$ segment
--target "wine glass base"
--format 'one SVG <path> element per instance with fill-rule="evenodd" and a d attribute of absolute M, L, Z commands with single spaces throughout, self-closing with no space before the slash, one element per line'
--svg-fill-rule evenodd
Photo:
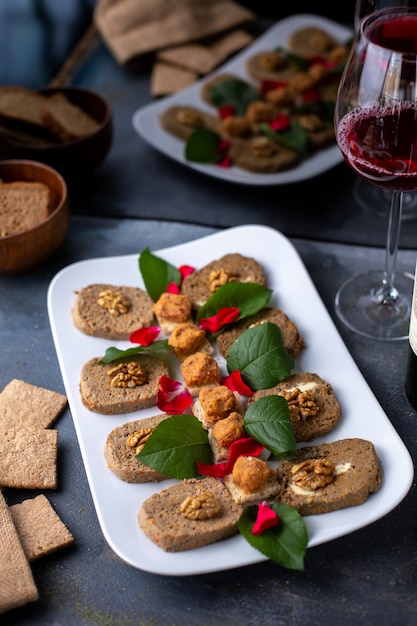
<path fill-rule="evenodd" d="M 414 280 L 413 275 L 405 272 L 396 274 L 395 279 L 395 285 L 398 295 L 393 303 L 381 303 L 378 299 L 377 292 L 381 285 L 383 270 L 378 270 L 355 275 L 344 283 L 336 294 L 335 307 L 336 312 L 341 321 L 349 328 L 360 335 L 370 338 L 386 341 L 394 341 L 408 339 L 410 315 Z"/>
<path fill-rule="evenodd" d="M 356 199 L 363 209 L 369 211 L 378 217 L 387 218 L 389 214 L 392 195 L 392 191 L 383 189 L 377 186 L 367 182 L 361 178 L 357 178 L 354 184 L 353 192 Z M 417 192 L 403 192 L 402 216 L 401 217 L 402 221 L 417 219 Z"/>

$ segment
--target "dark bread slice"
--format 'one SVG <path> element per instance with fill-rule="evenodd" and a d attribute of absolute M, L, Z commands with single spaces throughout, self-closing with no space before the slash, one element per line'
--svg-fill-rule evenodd
<path fill-rule="evenodd" d="M 50 203 L 50 191 L 48 186 L 41 182 L 27 181 L 15 181 L 11 182 L 0 183 L 0 237 L 12 235 L 29 230 L 38 226 L 48 218 Z"/>
<path fill-rule="evenodd" d="M 91 135 L 99 129 L 100 125 L 94 118 L 78 106 L 73 103 L 62 93 L 56 92 L 46 99 L 41 111 L 41 117 L 46 127 L 56 136 L 62 141 L 66 141 L 78 139 Z"/>
<path fill-rule="evenodd" d="M 42 117 L 42 109 L 48 99 L 45 96 L 34 90 L 25 87 L 10 85 L 0 86 L 0 120 L 7 123 L 18 124 L 24 130 L 33 128 L 38 130 L 47 131 L 47 127 Z"/>
<path fill-rule="evenodd" d="M 147 418 L 131 421 L 113 429 L 107 437 L 104 450 L 104 456 L 111 471 L 122 480 L 128 483 L 158 482 L 168 477 L 143 463 L 136 458 L 137 450 L 137 445 L 128 445 L 128 438 L 137 433 L 141 433 L 145 436 L 151 434 L 152 430 L 162 421 L 171 417 L 165 413 Z"/>
<path fill-rule="evenodd" d="M 310 25 L 303 27 L 292 32 L 289 36 L 287 42 L 287 47 L 289 51 L 297 56 L 307 59 L 316 56 L 325 56 L 335 47 L 339 45 L 339 42 L 325 30 L 319 27 Z"/>
<path fill-rule="evenodd" d="M 263 267 L 253 258 L 242 255 L 238 253 L 231 253 L 209 263 L 200 269 L 185 277 L 180 291 L 191 300 L 194 309 L 197 309 L 205 303 L 213 294 L 211 287 L 210 275 L 214 271 L 224 270 L 233 275 L 233 280 L 240 282 L 246 282 L 257 283 L 261 285 L 266 285 L 266 276 Z"/>
<path fill-rule="evenodd" d="M 238 533 L 238 521 L 243 510 L 242 506 L 234 502 L 229 492 L 218 479 L 211 477 L 200 479 L 190 479 L 184 480 L 153 495 L 144 501 L 138 515 L 138 522 L 146 536 L 166 552 L 174 552 L 195 549 L 230 537 Z M 204 493 L 211 493 L 221 504 L 220 514 L 207 519 L 189 519 L 180 510 L 181 504 L 189 497 L 194 498 Z"/>
<path fill-rule="evenodd" d="M 295 461 L 281 461 L 277 470 L 277 477 L 281 485 L 281 491 L 277 499 L 296 508 L 301 515 L 316 515 L 359 505 L 365 502 L 370 494 L 377 492 L 381 486 L 382 474 L 380 463 L 373 444 L 369 441 L 358 438 L 350 438 L 315 446 L 300 448 Z M 327 485 L 314 490 L 308 489 L 294 490 L 292 471 L 293 466 L 303 461 L 324 459 L 332 462 L 336 469 L 333 482 Z"/>
<path fill-rule="evenodd" d="M 315 373 L 295 373 L 286 378 L 285 380 L 271 388 L 257 391 L 248 399 L 248 406 L 260 398 L 271 395 L 282 395 L 282 392 L 287 392 L 298 387 L 302 391 L 307 391 L 310 399 L 318 406 L 318 413 L 303 417 L 291 413 L 291 417 L 295 438 L 297 442 L 309 441 L 327 434 L 334 429 L 340 418 L 340 405 L 330 384 Z"/>
<path fill-rule="evenodd" d="M 294 150 L 285 146 L 281 145 L 265 136 L 257 136 L 246 139 L 233 139 L 229 150 L 229 154 L 232 161 L 235 165 L 251 172 L 271 173 L 284 171 L 293 167 L 299 162 L 300 158 L 299 154 Z"/>
<path fill-rule="evenodd" d="M 128 413 L 156 405 L 158 389 L 158 381 L 161 376 L 169 376 L 168 366 L 156 356 L 141 354 L 134 357 L 120 359 L 111 363 L 98 363 L 99 357 L 91 358 L 82 368 L 80 384 L 80 391 L 82 402 L 89 410 L 103 414 L 117 414 Z M 111 385 L 111 377 L 107 373 L 118 365 L 131 363 L 134 362 L 138 363 L 148 372 L 148 383 L 132 387 L 119 387 Z"/>
<path fill-rule="evenodd" d="M 273 50 L 263 50 L 251 56 L 246 62 L 246 70 L 250 77 L 258 81 L 279 81 L 286 82 L 300 71 L 297 63 L 286 55 Z"/>
<path fill-rule="evenodd" d="M 121 340 L 128 340 L 133 331 L 143 327 L 148 327 L 155 323 L 155 319 L 153 311 L 153 303 L 147 292 L 137 287 L 119 286 L 98 283 L 89 285 L 81 289 L 77 293 L 72 313 L 73 321 L 76 327 L 85 334 L 108 339 Z M 126 313 L 115 315 L 110 313 L 108 309 L 101 306 L 97 302 L 101 293 L 108 290 L 113 291 L 128 299 L 131 305 Z"/>
<path fill-rule="evenodd" d="M 160 116 L 160 124 L 166 131 L 182 140 L 187 140 L 190 135 L 198 128 L 207 128 L 215 132 L 220 132 L 221 119 L 216 116 L 194 107 L 182 105 L 175 105 L 166 109 Z"/>
<path fill-rule="evenodd" d="M 282 333 L 284 344 L 289 355 L 294 358 L 305 348 L 305 342 L 296 325 L 282 310 L 268 307 L 266 307 L 257 313 L 242 320 L 234 324 L 229 327 L 216 337 L 216 343 L 220 353 L 226 358 L 231 345 L 241 334 L 251 326 L 259 324 L 263 322 L 270 322 L 279 327 Z"/>

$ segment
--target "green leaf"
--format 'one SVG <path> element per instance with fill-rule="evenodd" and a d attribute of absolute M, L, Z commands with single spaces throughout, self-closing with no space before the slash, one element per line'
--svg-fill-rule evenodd
<path fill-rule="evenodd" d="M 185 158 L 189 161 L 201 163 L 217 163 L 222 157 L 218 150 L 221 140 L 221 136 L 209 129 L 203 127 L 197 129 L 190 134 L 185 144 Z"/>
<path fill-rule="evenodd" d="M 123 350 L 115 347 L 111 347 L 107 348 L 103 357 L 97 362 L 102 363 L 108 363 L 127 357 L 134 356 L 140 354 L 152 354 L 159 357 L 163 356 L 165 352 L 173 350 L 173 348 L 168 345 L 168 340 L 159 340 L 154 342 L 148 346 L 137 346 Z"/>
<path fill-rule="evenodd" d="M 286 57 L 288 61 L 296 65 L 298 71 L 302 72 L 306 72 L 309 66 L 309 62 L 308 60 L 293 53 L 280 47 L 276 47 L 274 51 L 281 53 L 285 57 Z"/>
<path fill-rule="evenodd" d="M 270 505 L 280 518 L 279 524 L 266 530 L 260 535 L 253 535 L 252 530 L 257 514 L 257 505 L 252 505 L 246 508 L 240 517 L 238 526 L 240 532 L 248 542 L 252 546 L 266 556 L 285 568 L 304 571 L 304 558 L 308 543 L 308 533 L 303 519 L 295 508 L 285 504 L 275 502 Z"/>
<path fill-rule="evenodd" d="M 260 99 L 259 91 L 253 86 L 241 79 L 235 79 L 231 78 L 224 81 L 210 88 L 209 92 L 209 96 L 213 104 L 218 108 L 229 105 L 234 107 L 235 111 L 235 115 L 244 116 L 247 108 L 251 103 Z"/>
<path fill-rule="evenodd" d="M 232 282 L 221 286 L 198 311 L 197 316 L 197 320 L 215 315 L 221 308 L 228 307 L 238 307 L 240 313 L 238 319 L 242 319 L 248 316 L 256 313 L 265 306 L 271 298 L 272 290 L 269 289 L 256 283 L 248 283 Z"/>
<path fill-rule="evenodd" d="M 252 438 L 261 443 L 274 454 L 277 459 L 292 459 L 296 457 L 297 447 L 287 401 L 283 397 L 276 395 L 271 395 L 260 398 L 248 406 L 248 408 L 244 416 L 244 426 L 246 431 Z"/>
<path fill-rule="evenodd" d="M 147 246 L 141 253 L 139 259 L 139 268 L 147 291 L 152 300 L 156 302 L 162 293 L 166 291 L 167 286 L 172 282 L 178 285 L 180 284 L 181 274 L 177 268 L 164 260 L 152 254 Z"/>
<path fill-rule="evenodd" d="M 294 361 L 287 353 L 280 328 L 269 321 L 246 330 L 232 343 L 227 356 L 227 368 L 229 373 L 237 369 L 241 372 L 242 377 L 252 390 L 266 389 L 272 387 L 289 375 L 294 365 Z"/>
<path fill-rule="evenodd" d="M 206 464 L 213 462 L 211 449 L 208 440 L 208 434 L 199 421 L 195 416 L 182 414 L 171 416 L 158 424 L 136 458 L 152 468 L 172 478 L 180 479 L 198 477 L 196 461 Z"/>
<path fill-rule="evenodd" d="M 278 132 L 273 130 L 267 123 L 260 123 L 258 126 L 259 130 L 275 142 L 295 151 L 303 158 L 308 157 L 308 136 L 306 132 L 299 124 L 293 122 L 287 130 Z"/>

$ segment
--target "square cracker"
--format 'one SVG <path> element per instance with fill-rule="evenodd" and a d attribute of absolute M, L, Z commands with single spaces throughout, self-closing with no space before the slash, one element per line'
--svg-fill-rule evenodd
<path fill-rule="evenodd" d="M 32 499 L 27 499 L 18 504 L 13 505 L 9 507 L 13 522 L 15 526 L 24 551 L 29 562 L 31 562 L 41 557 L 52 553 L 62 548 L 70 545 L 74 542 L 74 538 L 53 508 L 46 496 L 42 494 Z"/>
<path fill-rule="evenodd" d="M 67 405 L 67 397 L 63 394 L 33 385 L 18 379 L 12 379 L 4 388 L 0 394 L 0 428 L 33 425 L 42 428 L 47 428 L 53 424 L 57 418 Z"/>
<path fill-rule="evenodd" d="M 17 531 L 12 520 L 11 514 L 3 495 L 0 490 L 0 613 L 2 613 L 38 599 L 39 595 L 28 560 L 19 539 Z"/>
<path fill-rule="evenodd" d="M 57 465 L 58 431 L 51 429 L 43 429 L 29 426 L 24 428 L 0 428 L 0 487 L 5 487 L 29 489 L 57 489 Z"/>

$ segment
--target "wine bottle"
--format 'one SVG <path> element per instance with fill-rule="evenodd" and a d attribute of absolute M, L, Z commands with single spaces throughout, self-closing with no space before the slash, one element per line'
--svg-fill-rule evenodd
<path fill-rule="evenodd" d="M 417 410 L 417 266 L 416 269 L 415 278 L 410 319 L 409 336 L 409 341 L 406 372 L 405 383 L 405 389 L 408 400 L 413 407 L 413 408 Z"/>

